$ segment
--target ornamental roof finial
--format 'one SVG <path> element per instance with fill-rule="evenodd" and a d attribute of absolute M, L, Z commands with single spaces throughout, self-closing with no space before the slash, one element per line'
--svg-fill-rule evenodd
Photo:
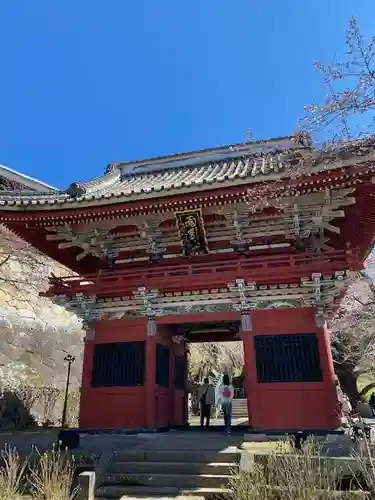
<path fill-rule="evenodd" d="M 113 173 L 114 172 L 119 169 L 120 165 L 118 162 L 115 162 L 108 164 L 106 168 L 105 169 L 105 174 Z"/>
<path fill-rule="evenodd" d="M 67 194 L 72 198 L 75 198 L 83 196 L 85 193 L 86 195 L 86 190 L 83 185 L 77 182 L 73 182 L 65 192 Z"/>

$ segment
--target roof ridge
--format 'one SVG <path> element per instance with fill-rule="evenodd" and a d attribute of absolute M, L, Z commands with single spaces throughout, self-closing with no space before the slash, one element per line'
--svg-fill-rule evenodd
<path fill-rule="evenodd" d="M 227 149 L 234 148 L 254 146 L 264 144 L 286 140 L 290 140 L 294 137 L 291 135 L 287 136 L 283 136 L 275 138 L 262 139 L 253 141 L 246 141 L 239 143 L 230 144 L 188 151 L 176 153 L 171 153 L 163 155 L 125 161 L 114 161 L 109 164 L 109 166 L 113 164 L 119 165 L 122 167 L 133 164 L 139 164 L 151 162 L 164 159 L 169 160 L 180 157 L 183 158 L 190 155 L 195 154 L 202 154 L 210 152 L 214 152 Z"/>

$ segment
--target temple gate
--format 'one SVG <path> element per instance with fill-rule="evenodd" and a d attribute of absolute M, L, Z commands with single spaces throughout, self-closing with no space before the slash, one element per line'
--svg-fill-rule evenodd
<path fill-rule="evenodd" d="M 155 428 L 187 424 L 187 344 L 196 341 L 242 340 L 244 345 L 245 381 L 250 426 L 259 429 L 332 429 L 339 425 L 340 417 L 327 321 L 335 310 L 346 287 L 360 269 L 373 244 L 375 224 L 375 204 L 372 196 L 374 161 L 372 150 L 353 148 L 338 149 L 327 158 L 298 136 L 110 165 L 102 177 L 83 184 L 74 183 L 66 191 L 38 188 L 1 193 L 0 221 L 35 247 L 76 271 L 77 275 L 51 279 L 50 296 L 79 315 L 86 331 L 79 425 L 85 428 Z"/>

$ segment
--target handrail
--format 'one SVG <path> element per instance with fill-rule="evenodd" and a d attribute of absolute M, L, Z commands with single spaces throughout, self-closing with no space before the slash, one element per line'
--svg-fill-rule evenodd
<path fill-rule="evenodd" d="M 271 278 L 278 274 L 298 275 L 304 272 L 307 276 L 314 272 L 333 272 L 348 269 L 350 260 L 356 260 L 354 255 L 349 256 L 345 249 L 317 254 L 307 253 L 271 256 L 259 256 L 251 258 L 226 260 L 206 263 L 191 263 L 184 265 L 168 265 L 139 269 L 125 269 L 114 271 L 100 271 L 96 274 L 91 274 L 84 277 L 72 276 L 51 279 L 50 282 L 54 291 L 59 293 L 70 292 L 74 289 L 87 290 L 93 288 L 114 288 L 121 284 L 121 288 L 145 286 L 151 287 L 161 283 L 166 286 L 181 284 L 186 280 L 200 284 L 204 282 L 212 282 L 213 288 L 218 283 L 227 279 L 235 279 L 243 277 L 249 281 L 263 276 Z"/>
<path fill-rule="evenodd" d="M 218 268 L 245 269 L 254 269 L 276 267 L 283 265 L 294 267 L 307 263 L 320 262 L 327 259 L 342 260 L 347 261 L 346 250 L 340 250 L 318 254 L 299 254 L 272 256 L 255 257 L 247 259 L 229 260 L 224 260 L 215 262 L 201 263 L 194 263 L 182 265 L 159 265 L 155 267 L 131 269 L 121 269 L 114 271 L 103 271 L 101 270 L 96 273 L 88 274 L 83 277 L 79 276 L 69 276 L 57 278 L 65 283 L 76 281 L 101 281 L 102 279 L 117 278 L 124 276 L 130 278 L 133 276 L 138 278 L 142 275 L 149 277 L 158 277 L 166 275 L 172 275 L 176 272 L 190 275 L 199 274 L 201 271 L 212 272 Z"/>

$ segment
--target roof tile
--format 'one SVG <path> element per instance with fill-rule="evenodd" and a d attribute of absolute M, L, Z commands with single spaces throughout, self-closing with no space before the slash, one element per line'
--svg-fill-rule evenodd
<path fill-rule="evenodd" d="M 110 170 L 105 175 L 79 185 L 83 189 L 83 193 L 74 198 L 66 192 L 62 191 L 39 193 L 27 193 L 17 192 L 1 194 L 1 204 L 12 205 L 16 202 L 20 204 L 42 205 L 46 203 L 50 205 L 94 200 L 124 197 L 128 198 L 141 196 L 147 193 L 155 192 L 159 193 L 186 188 L 199 187 L 205 184 L 212 186 L 216 183 L 220 184 L 228 180 L 232 181 L 246 179 L 250 182 L 262 181 L 265 176 L 276 174 L 290 165 L 290 149 L 282 152 L 276 151 L 261 155 L 257 154 L 245 155 L 231 157 L 232 153 L 228 153 L 227 157 L 215 162 L 188 165 L 180 167 L 159 170 L 152 168 L 141 173 L 123 174 L 120 166 Z"/>

